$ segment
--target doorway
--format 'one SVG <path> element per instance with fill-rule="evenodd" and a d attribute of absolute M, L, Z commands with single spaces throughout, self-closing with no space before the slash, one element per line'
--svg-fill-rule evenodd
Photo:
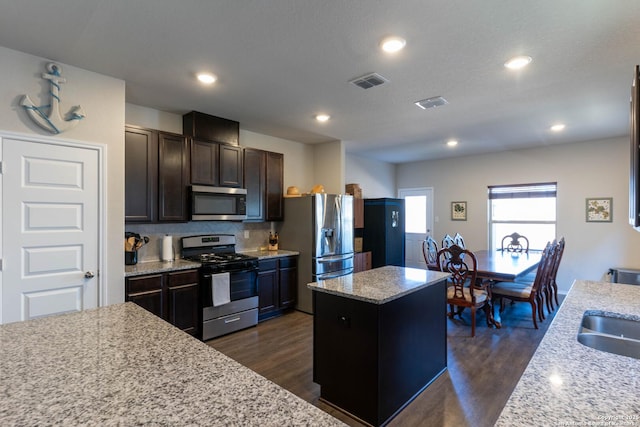
<path fill-rule="evenodd" d="M 2 158 L 2 270 L 0 323 L 7 323 L 98 307 L 101 284 L 99 273 L 101 262 L 101 237 L 104 226 L 101 216 L 103 151 L 99 146 L 6 136 L 0 139 Z"/>
<path fill-rule="evenodd" d="M 427 268 L 422 251 L 422 243 L 428 235 L 432 235 L 433 225 L 433 188 L 410 188 L 398 190 L 398 197 L 405 200 L 405 266 L 410 267 L 426 269 Z"/>

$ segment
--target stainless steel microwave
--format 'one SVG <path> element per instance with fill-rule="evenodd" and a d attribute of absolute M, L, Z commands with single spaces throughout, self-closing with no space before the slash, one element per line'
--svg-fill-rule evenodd
<path fill-rule="evenodd" d="M 224 220 L 244 220 L 247 218 L 246 213 L 246 204 L 247 190 L 240 188 L 215 187 L 209 186 L 195 185 L 190 187 L 191 217 L 191 221 Z"/>

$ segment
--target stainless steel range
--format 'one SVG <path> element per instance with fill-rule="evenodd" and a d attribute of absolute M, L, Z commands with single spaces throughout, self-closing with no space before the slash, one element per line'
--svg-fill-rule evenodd
<path fill-rule="evenodd" d="M 257 284 L 258 262 L 257 258 L 235 252 L 235 235 L 206 235 L 186 237 L 182 238 L 182 257 L 202 264 L 199 270 L 200 280 L 200 305 L 202 316 L 202 334 L 201 339 L 204 341 L 242 329 L 256 325 L 258 316 L 258 295 Z"/>

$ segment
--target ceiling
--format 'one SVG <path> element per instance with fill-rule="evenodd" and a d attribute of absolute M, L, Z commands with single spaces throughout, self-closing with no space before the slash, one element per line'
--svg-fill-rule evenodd
<path fill-rule="evenodd" d="M 640 62 L 640 2 L 621 0 L 520 0 L 446 1 L 424 0 L 306 0 L 47 0 L 0 0 L 0 45 L 125 80 L 127 102 L 179 114 L 194 110 L 239 121 L 242 129 L 306 143 L 344 140 L 348 153 L 395 163 L 441 158 L 628 135 L 630 85 L 634 66 Z M 395 34 L 408 40 L 405 49 L 391 56 L 378 49 L 382 37 Z M 384 76 L 390 82 L 365 90 L 348 82 L 372 71 Z M 530 55 L 534 60 L 527 68 L 514 72 L 503 67 L 505 60 L 516 55 Z M 422 111 L 413 102 L 442 95 L 450 104 Z M 217 83 L 203 88 L 193 76 L 204 69 L 218 75 Z M 557 121 L 567 124 L 563 133 L 552 133 L 548 128 Z M 313 118 L 320 111 L 331 115 L 331 120 L 321 124 Z M 455 148 L 446 147 L 445 142 L 453 137 L 460 142 Z"/>

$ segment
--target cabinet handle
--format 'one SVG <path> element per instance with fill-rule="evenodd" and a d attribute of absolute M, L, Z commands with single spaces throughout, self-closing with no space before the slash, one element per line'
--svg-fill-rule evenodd
<path fill-rule="evenodd" d="M 224 323 L 226 324 L 231 323 L 237 321 L 238 321 L 242 318 L 238 317 L 234 317 L 236 318 L 229 319 L 225 319 Z"/>

